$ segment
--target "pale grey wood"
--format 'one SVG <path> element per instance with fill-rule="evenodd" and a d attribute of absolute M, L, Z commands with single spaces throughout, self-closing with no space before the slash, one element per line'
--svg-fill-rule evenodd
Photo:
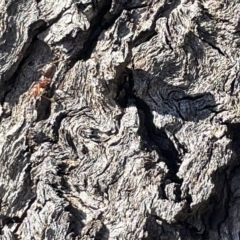
<path fill-rule="evenodd" d="M 2 239 L 110 239 L 167 239 L 171 240 L 180 239 L 239 239 L 239 156 L 240 152 L 239 69 L 239 1 L 192 0 L 172 1 L 155 0 L 111 1 L 80 0 L 56 1 L 11 0 L 0 2 L 0 94 L 1 98 L 0 115 L 0 195 L 1 203 L 0 226 Z M 37 82 L 45 77 L 50 78 L 51 82 L 47 88 L 36 88 Z M 32 94 L 33 89 L 44 91 L 35 98 Z"/>

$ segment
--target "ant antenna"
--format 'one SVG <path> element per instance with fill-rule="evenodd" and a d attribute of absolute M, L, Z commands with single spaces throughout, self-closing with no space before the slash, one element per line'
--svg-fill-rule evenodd
<path fill-rule="evenodd" d="M 51 61 L 46 63 L 40 64 L 35 67 L 38 67 L 43 66 L 50 63 L 54 64 L 55 63 L 66 60 L 65 58 L 64 60 L 62 56 L 61 58 L 54 61 Z"/>

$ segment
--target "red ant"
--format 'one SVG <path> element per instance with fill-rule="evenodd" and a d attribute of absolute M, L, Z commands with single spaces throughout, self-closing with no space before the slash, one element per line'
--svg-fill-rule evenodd
<path fill-rule="evenodd" d="M 31 88 L 31 95 L 35 97 L 36 98 L 44 97 L 46 99 L 50 101 L 52 101 L 52 100 L 42 95 L 45 93 L 45 92 L 51 81 L 51 79 L 53 75 L 54 69 L 55 71 L 55 66 L 52 64 L 61 61 L 62 59 L 59 60 L 57 60 L 49 64 L 45 67 L 45 70 L 43 74 L 40 78 Z"/>
<path fill-rule="evenodd" d="M 31 93 L 34 97 L 41 97 L 43 93 L 44 93 L 51 80 L 51 79 L 44 76 L 41 76 L 40 80 L 36 83 L 34 84 L 32 88 Z"/>

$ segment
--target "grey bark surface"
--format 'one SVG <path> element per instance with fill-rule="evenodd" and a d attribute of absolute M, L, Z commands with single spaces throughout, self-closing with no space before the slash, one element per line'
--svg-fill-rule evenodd
<path fill-rule="evenodd" d="M 239 165 L 240 147 L 240 49 L 240 0 L 110 0 L 0 0 L 0 149 L 0 237 L 7 240 L 22 239 L 26 240 L 37 239 L 104 239 L 188 240 L 213 239 L 240 239 L 240 169 Z M 49 77 L 51 82 L 38 97 L 33 97 L 32 90 L 42 76 Z"/>

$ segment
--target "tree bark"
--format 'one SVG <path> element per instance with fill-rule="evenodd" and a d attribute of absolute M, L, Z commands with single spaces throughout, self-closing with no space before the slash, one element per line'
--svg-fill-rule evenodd
<path fill-rule="evenodd" d="M 240 112 L 239 108 L 240 70 L 240 0 L 232 0 L 64 0 L 49 1 L 45 0 L 2 0 L 0 4 L 0 152 L 0 198 L 1 202 L 0 225 L 1 237 L 8 240 L 55 239 L 122 239 L 171 240 L 240 239 L 240 170 L 239 166 L 240 146 Z"/>

